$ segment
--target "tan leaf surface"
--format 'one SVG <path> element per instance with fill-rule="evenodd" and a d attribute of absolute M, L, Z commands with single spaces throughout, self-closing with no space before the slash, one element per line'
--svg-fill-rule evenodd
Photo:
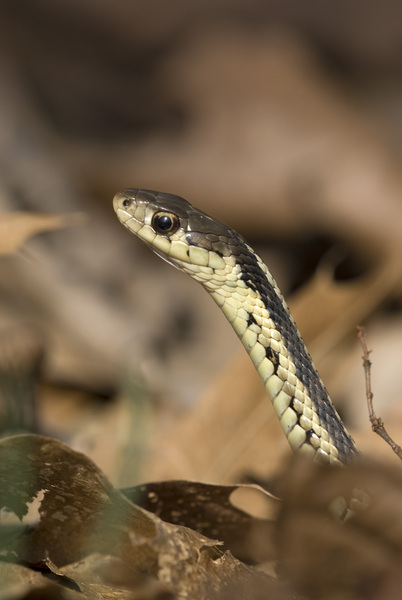
<path fill-rule="evenodd" d="M 0 213 L 0 255 L 4 255 L 11 254 L 18 251 L 21 246 L 30 238 L 40 233 L 51 231 L 73 225 L 82 222 L 83 214 L 58 215 L 56 214 L 45 214 L 22 212 Z"/>
<path fill-rule="evenodd" d="M 317 362 L 321 359 L 352 332 L 355 333 L 356 326 L 364 322 L 370 314 L 376 310 L 392 293 L 401 283 L 402 277 L 399 250 L 384 257 L 379 264 L 365 275 L 355 280 L 338 282 L 333 279 L 333 269 L 330 264 L 324 263 L 317 271 L 314 277 L 292 297 L 291 302 L 292 313 L 302 332 L 304 339 L 312 354 L 318 357 Z"/>

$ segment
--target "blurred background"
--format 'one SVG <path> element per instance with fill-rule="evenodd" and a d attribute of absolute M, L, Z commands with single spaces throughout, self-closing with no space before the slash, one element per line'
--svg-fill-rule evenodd
<path fill-rule="evenodd" d="M 162 2 L 47 0 L 0 0 L 0 202 L 3 237 L 9 225 L 9 213 L 21 212 L 17 225 L 20 235 L 32 214 L 82 215 L 67 227 L 36 236 L 16 252 L 5 252 L 0 261 L 0 359 L 1 423 L 3 435 L 28 430 L 55 436 L 91 456 L 118 486 L 151 479 L 188 478 L 224 483 L 246 477 L 268 479 L 290 452 L 264 391 L 223 316 L 199 286 L 155 257 L 119 224 L 112 209 L 113 194 L 127 187 L 143 187 L 178 194 L 240 231 L 265 259 L 294 310 L 300 328 L 339 410 L 363 449 L 394 458 L 370 431 L 356 325 L 366 324 L 373 363 L 373 383 L 377 410 L 389 422 L 391 435 L 402 441 L 400 373 L 402 368 L 402 267 L 400 259 L 402 225 L 402 5 L 392 0 L 287 1 L 283 2 L 201 0 Z"/>

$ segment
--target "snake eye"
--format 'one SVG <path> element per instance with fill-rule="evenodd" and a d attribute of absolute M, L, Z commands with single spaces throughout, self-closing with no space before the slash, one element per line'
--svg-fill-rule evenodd
<path fill-rule="evenodd" d="M 153 216 L 152 221 L 152 226 L 155 232 L 166 235 L 175 233 L 179 227 L 180 223 L 179 218 L 175 214 L 166 212 L 158 212 Z"/>

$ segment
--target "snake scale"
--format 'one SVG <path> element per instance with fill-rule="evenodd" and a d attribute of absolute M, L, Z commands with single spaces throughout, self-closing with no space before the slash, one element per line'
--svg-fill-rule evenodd
<path fill-rule="evenodd" d="M 348 463 L 359 454 L 356 446 L 333 405 L 308 352 L 278 286 L 262 260 L 239 233 L 200 210 L 179 196 L 149 190 L 132 188 L 116 194 L 113 201 L 115 211 L 121 223 L 166 261 L 201 283 L 224 313 L 249 355 L 263 383 L 291 447 L 323 463 Z"/>

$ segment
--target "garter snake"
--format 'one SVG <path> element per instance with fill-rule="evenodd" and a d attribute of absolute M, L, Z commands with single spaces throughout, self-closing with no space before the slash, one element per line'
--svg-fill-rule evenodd
<path fill-rule="evenodd" d="M 114 208 L 121 223 L 166 261 L 201 283 L 222 310 L 246 349 L 270 397 L 277 415 L 291 447 L 325 463 L 348 463 L 359 453 L 355 444 L 335 409 L 312 361 L 278 286 L 264 263 L 241 235 L 226 225 L 216 220 L 178 196 L 144 189 L 127 189 L 115 195 Z"/>

